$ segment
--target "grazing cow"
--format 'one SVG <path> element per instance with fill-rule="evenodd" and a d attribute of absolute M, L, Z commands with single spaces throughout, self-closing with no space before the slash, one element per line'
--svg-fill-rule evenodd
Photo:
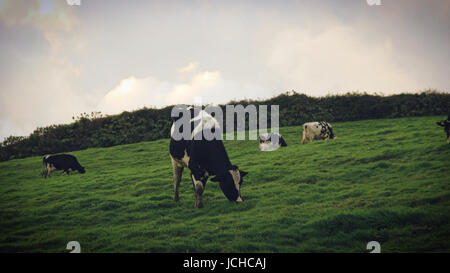
<path fill-rule="evenodd" d="M 450 142 L 450 112 L 447 118 L 447 120 L 444 120 L 437 122 L 437 125 L 444 127 L 444 131 L 446 132 L 447 140 L 447 142 Z"/>
<path fill-rule="evenodd" d="M 174 118 L 174 123 L 171 130 L 170 155 L 173 168 L 174 198 L 175 203 L 179 201 L 179 187 L 184 167 L 190 168 L 191 174 L 190 176 L 192 181 L 196 198 L 194 208 L 203 208 L 202 197 L 208 177 L 212 175 L 211 181 L 219 182 L 219 186 L 224 194 L 230 201 L 239 202 L 243 201 L 240 193 L 240 189 L 243 179 L 242 179 L 247 173 L 241 170 L 236 166 L 231 164 L 223 143 L 221 139 L 216 139 L 208 140 L 204 138 L 198 139 L 198 134 L 203 133 L 207 130 L 220 130 L 220 126 L 215 118 L 202 109 L 195 117 L 190 120 L 192 133 L 189 139 L 174 140 L 175 123 L 180 117 Z M 191 107 L 191 118 L 194 112 Z"/>
<path fill-rule="evenodd" d="M 302 144 L 305 144 L 307 140 L 310 142 L 314 141 L 312 140 L 323 139 L 334 139 L 335 137 L 333 133 L 331 125 L 326 122 L 321 121 L 323 122 L 312 122 L 304 123 L 303 126 L 303 133 Z"/>
<path fill-rule="evenodd" d="M 281 134 L 270 132 L 272 133 L 269 133 L 261 134 L 259 138 L 259 150 L 262 151 L 272 151 L 277 149 L 281 146 L 282 147 L 288 146 Z"/>
<path fill-rule="evenodd" d="M 43 165 L 44 169 L 42 173 L 42 177 L 50 177 L 52 172 L 55 170 L 63 170 L 63 175 L 64 173 L 68 174 L 72 171 L 76 170 L 80 173 L 85 173 L 85 168 L 80 165 L 75 156 L 70 155 L 66 154 L 62 154 L 58 155 L 48 155 L 44 156 L 43 161 Z"/>

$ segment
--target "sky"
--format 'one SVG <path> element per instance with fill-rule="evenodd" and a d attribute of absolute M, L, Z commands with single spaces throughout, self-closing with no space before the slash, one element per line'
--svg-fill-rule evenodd
<path fill-rule="evenodd" d="M 28 135 L 38 127 L 72 122 L 72 117 L 84 112 L 100 111 L 104 114 L 116 114 L 141 108 L 194 103 L 221 104 L 240 99 L 264 99 L 292 90 L 312 96 L 322 96 L 356 91 L 386 95 L 435 89 L 444 92 L 450 92 L 450 0 L 313 0 L 307 1 L 223 0 L 171 1 L 129 0 L 81 0 L 81 5 L 68 5 L 67 0 L 0 0 L 0 140 L 11 135 Z"/>

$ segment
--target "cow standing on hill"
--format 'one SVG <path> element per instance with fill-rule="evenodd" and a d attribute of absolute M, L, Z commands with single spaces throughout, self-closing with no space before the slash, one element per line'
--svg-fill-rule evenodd
<path fill-rule="evenodd" d="M 447 142 L 450 142 L 450 112 L 447 118 L 447 120 L 442 120 L 438 122 L 437 121 L 437 125 L 444 127 L 444 131 L 446 132 L 447 140 Z"/>
<path fill-rule="evenodd" d="M 192 133 L 188 139 L 183 138 L 178 140 L 174 138 L 175 131 L 181 128 L 176 129 L 175 123 L 181 118 L 181 115 L 173 118 L 174 123 L 171 130 L 170 155 L 173 167 L 174 199 L 175 203 L 179 201 L 179 187 L 184 167 L 190 168 L 191 173 L 191 177 L 196 197 L 194 208 L 203 208 L 202 197 L 209 176 L 215 176 L 210 180 L 218 182 L 221 189 L 224 194 L 230 201 L 239 202 L 243 201 L 240 190 L 242 179 L 247 173 L 241 170 L 236 166 L 231 164 L 223 143 L 221 139 L 216 139 L 208 140 L 204 138 L 205 130 L 215 131 L 220 129 L 219 122 L 203 109 L 194 115 L 194 110 L 180 105 L 178 109 L 185 109 L 184 114 L 190 114 L 190 117 L 194 116 L 190 121 Z M 200 133 L 202 136 L 198 137 Z"/>
<path fill-rule="evenodd" d="M 303 133 L 302 144 L 306 144 L 306 141 L 312 142 L 313 140 L 324 139 L 334 139 L 335 137 L 333 133 L 331 125 L 326 122 L 322 121 L 323 122 L 314 122 L 304 123 L 303 126 Z"/>
<path fill-rule="evenodd" d="M 85 168 L 80 165 L 75 156 L 66 154 L 62 154 L 58 155 L 48 155 L 44 156 L 43 161 L 43 165 L 44 169 L 42 175 L 44 178 L 49 177 L 54 170 L 63 170 L 63 175 L 64 173 L 68 174 L 72 171 L 76 170 L 80 173 L 85 173 Z"/>

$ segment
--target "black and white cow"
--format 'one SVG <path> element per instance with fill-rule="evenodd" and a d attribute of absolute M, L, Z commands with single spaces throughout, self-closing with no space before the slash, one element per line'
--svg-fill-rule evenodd
<path fill-rule="evenodd" d="M 450 142 L 450 112 L 447 118 L 447 120 L 444 120 L 437 122 L 437 125 L 444 127 L 444 131 L 446 132 L 447 140 L 447 142 Z"/>
<path fill-rule="evenodd" d="M 323 122 L 312 122 L 304 123 L 303 126 L 303 133 L 302 144 L 306 144 L 306 141 L 312 142 L 313 140 L 324 139 L 334 139 L 335 137 L 333 133 L 331 125 L 326 122 L 322 121 Z"/>
<path fill-rule="evenodd" d="M 191 137 L 187 139 L 175 140 L 174 137 L 175 123 L 180 117 L 173 118 L 174 122 L 171 131 L 170 154 L 173 168 L 174 198 L 175 203 L 179 201 L 179 187 L 183 170 L 186 166 L 191 172 L 191 177 L 196 197 L 194 208 L 203 208 L 202 197 L 208 177 L 212 176 L 211 181 L 219 182 L 219 186 L 224 194 L 230 201 L 239 202 L 243 201 L 240 190 L 243 178 L 247 173 L 241 170 L 236 166 L 231 164 L 223 143 L 221 139 L 216 139 L 208 140 L 203 137 L 197 140 L 197 136 L 205 130 L 220 130 L 220 126 L 216 119 L 202 109 L 190 120 L 192 132 Z M 194 114 L 193 108 L 190 108 L 190 113 Z"/>
<path fill-rule="evenodd" d="M 281 134 L 277 133 L 270 132 L 270 133 L 261 134 L 259 137 L 259 150 L 262 151 L 272 151 L 278 149 L 279 147 L 283 147 L 287 146 L 287 144 Z"/>
<path fill-rule="evenodd" d="M 43 161 L 43 165 L 44 169 L 42 175 L 44 178 L 49 177 L 54 170 L 63 170 L 63 173 L 69 174 L 70 171 L 74 171 L 76 170 L 80 173 L 85 173 L 85 169 L 79 163 L 75 156 L 67 154 L 61 154 L 57 155 L 48 155 L 44 156 Z"/>

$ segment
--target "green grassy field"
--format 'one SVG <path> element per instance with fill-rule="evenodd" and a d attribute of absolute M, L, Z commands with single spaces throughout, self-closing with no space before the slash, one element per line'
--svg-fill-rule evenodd
<path fill-rule="evenodd" d="M 49 179 L 41 179 L 42 157 L 34 157 L 0 163 L 0 252 L 69 252 L 65 248 L 69 241 L 80 241 L 82 252 L 368 252 L 365 245 L 372 240 L 380 242 L 382 252 L 450 252 L 450 185 L 449 158 L 450 144 L 446 143 L 443 130 L 434 123 L 443 117 L 421 117 L 332 123 L 337 139 L 301 145 L 301 126 L 280 128 L 289 146 L 272 152 L 259 152 L 257 141 L 224 141 L 232 163 L 249 172 L 242 186 L 243 204 L 230 203 L 222 193 L 217 183 L 208 181 L 204 195 L 204 209 L 194 209 L 194 192 L 186 168 L 181 183 L 179 204 L 173 201 L 172 169 L 168 153 L 169 139 L 105 148 L 98 148 L 72 152 L 86 169 L 86 174 L 61 175 L 58 171 Z"/>

